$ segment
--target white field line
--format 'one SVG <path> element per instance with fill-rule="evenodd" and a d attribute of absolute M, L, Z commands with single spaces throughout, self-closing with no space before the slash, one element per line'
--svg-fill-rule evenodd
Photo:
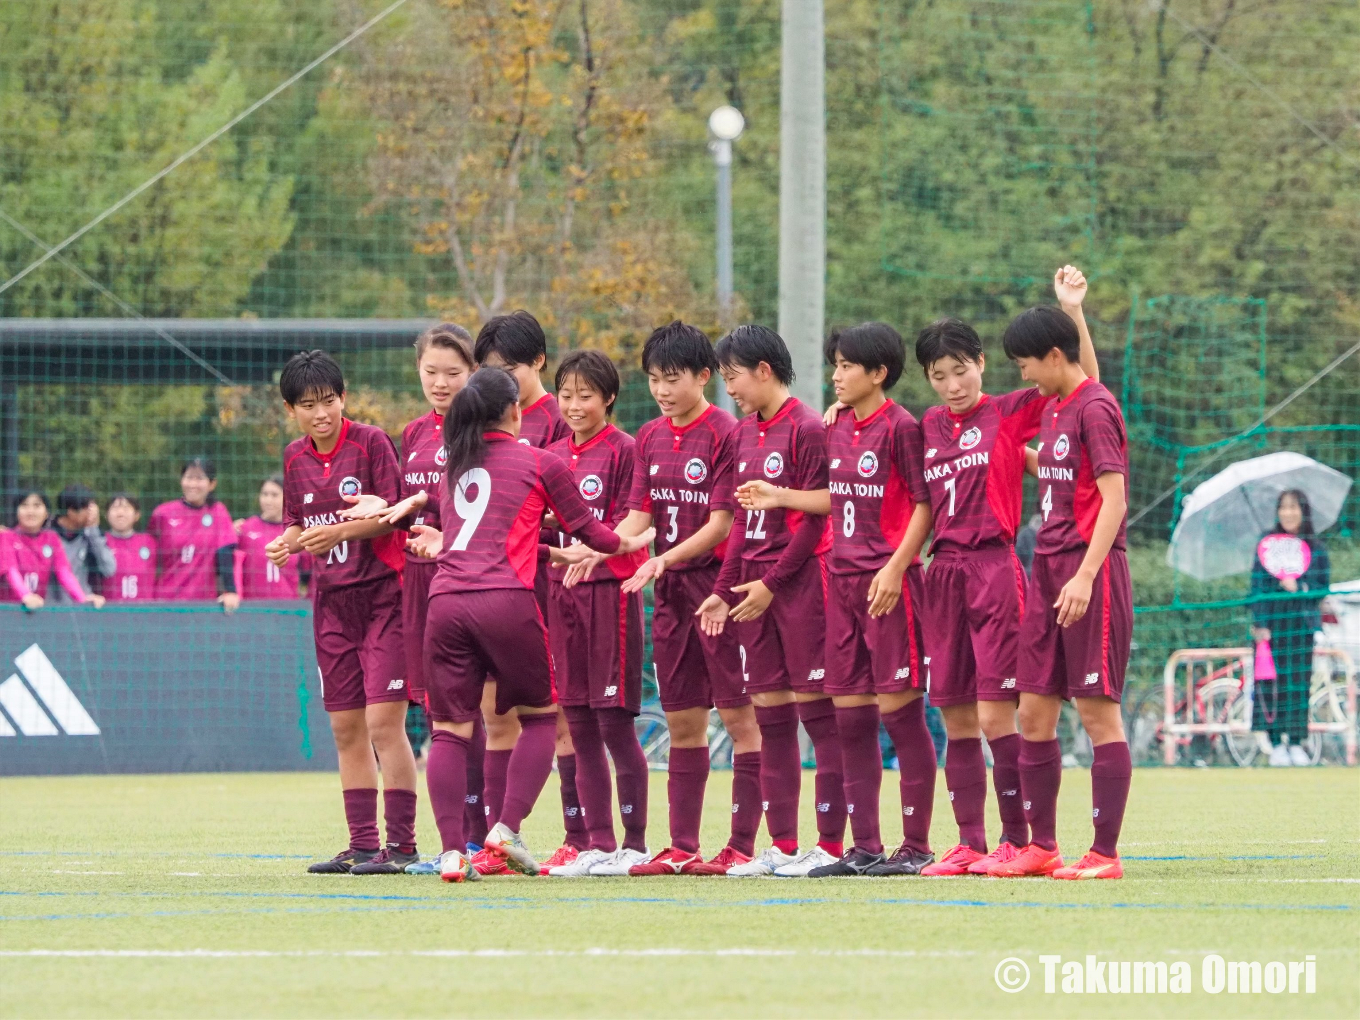
<path fill-rule="evenodd" d="M 50 950 L 40 949 L 0 951 L 0 958 L 286 958 L 451 957 L 455 958 L 594 957 L 876 957 L 908 958 L 971 957 L 979 954 L 972 951 L 929 951 L 862 949 L 804 950 L 773 948 L 730 948 L 709 950 L 674 947 L 660 947 L 637 949 L 615 949 L 598 947 L 579 950 L 443 949 L 399 951 L 367 950 L 216 950 L 206 949 L 162 950 L 138 949 Z"/>

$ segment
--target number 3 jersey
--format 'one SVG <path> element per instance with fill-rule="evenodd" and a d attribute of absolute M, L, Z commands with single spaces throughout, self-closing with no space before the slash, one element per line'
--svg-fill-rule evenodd
<path fill-rule="evenodd" d="M 552 443 L 547 450 L 563 460 L 571 470 L 579 494 L 596 520 L 613 529 L 628 513 L 626 503 L 631 492 L 636 462 L 635 443 L 632 437 L 610 423 L 600 433 L 578 446 L 573 436 Z M 631 556 L 611 558 L 592 574 L 591 581 L 621 580 L 632 576 L 646 557 L 645 551 L 641 550 Z M 559 529 L 553 538 L 562 549 L 575 541 Z M 556 571 L 553 578 L 560 580 L 563 571 Z"/>
<path fill-rule="evenodd" d="M 395 446 L 385 432 L 378 428 L 342 418 L 338 442 L 329 454 L 319 454 L 311 437 L 305 436 L 290 443 L 284 452 L 284 526 L 304 528 L 343 523 L 337 514 L 350 506 L 342 496 L 374 494 L 393 504 L 400 498 L 400 472 Z M 315 557 L 312 566 L 312 587 L 314 591 L 343 587 L 379 579 L 401 569 L 403 532 L 395 532 L 375 539 L 340 542 L 325 555 Z"/>
<path fill-rule="evenodd" d="M 1115 398 L 1103 385 L 1089 378 L 1064 400 L 1054 400 L 1044 406 L 1039 432 L 1038 461 L 1040 510 L 1043 521 L 1036 540 L 1036 553 L 1049 554 L 1089 545 L 1103 500 L 1095 482 L 1101 474 L 1116 472 L 1123 475 L 1126 499 L 1128 492 L 1128 459 L 1125 423 Z M 1125 549 L 1126 514 L 1112 548 Z"/>

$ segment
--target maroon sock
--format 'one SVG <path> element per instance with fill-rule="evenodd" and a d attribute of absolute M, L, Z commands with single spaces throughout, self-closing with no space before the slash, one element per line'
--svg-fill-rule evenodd
<path fill-rule="evenodd" d="M 1020 849 L 1029 843 L 1029 829 L 1026 821 L 1020 789 L 1019 762 L 1021 739 L 1017 732 L 988 742 L 993 756 L 992 778 L 1002 825 L 1001 840 Z"/>
<path fill-rule="evenodd" d="M 645 852 L 647 848 L 646 833 L 648 814 L 649 769 L 647 761 L 637 736 L 633 714 L 624 709 L 615 708 L 596 711 L 596 719 L 614 765 L 620 814 L 624 830 L 623 847 Z"/>
<path fill-rule="evenodd" d="M 484 843 L 488 826 L 483 795 L 484 771 L 486 752 L 486 734 L 483 722 L 480 717 L 475 720 L 468 756 L 468 792 L 465 800 L 464 821 L 465 836 L 468 842 L 480 846 Z"/>
<path fill-rule="evenodd" d="M 415 849 L 415 825 L 417 798 L 415 791 L 399 789 L 384 789 L 383 793 L 387 843 L 399 847 L 404 853 L 413 853 Z"/>
<path fill-rule="evenodd" d="M 1022 738 L 1019 765 L 1023 803 L 1031 834 L 1030 842 L 1047 850 L 1056 850 L 1056 811 L 1062 773 L 1061 745 L 1057 739 L 1046 741 L 1029 741 Z"/>
<path fill-rule="evenodd" d="M 1118 841 L 1131 784 L 1131 760 L 1128 743 L 1122 741 L 1095 746 L 1091 771 L 1092 785 L 1093 819 L 1096 834 L 1091 850 L 1108 857 L 1116 857 Z"/>
<path fill-rule="evenodd" d="M 506 789 L 507 774 L 513 749 L 497 750 L 487 749 L 484 757 L 483 790 L 484 813 L 488 830 L 500 820 Z"/>
<path fill-rule="evenodd" d="M 708 747 L 690 748 L 671 747 L 669 757 L 668 790 L 671 842 L 671 847 L 690 853 L 698 853 L 700 825 L 706 784 L 709 772 L 709 751 Z"/>
<path fill-rule="evenodd" d="M 379 839 L 377 821 L 377 801 L 378 791 L 374 789 L 345 789 L 343 793 L 345 813 L 350 833 L 350 848 L 375 851 L 379 848 Z"/>
<path fill-rule="evenodd" d="M 881 717 L 897 752 L 900 774 L 900 792 L 902 811 L 903 845 L 923 853 L 929 852 L 929 834 L 932 817 L 937 770 L 935 750 L 925 719 L 925 699 L 921 698 Z"/>
<path fill-rule="evenodd" d="M 463 851 L 466 847 L 466 831 L 464 827 L 464 810 L 467 793 L 468 759 L 471 748 L 470 741 L 449 731 L 436 729 L 431 733 L 431 743 L 426 769 L 427 790 L 442 844 L 441 849 Z"/>
<path fill-rule="evenodd" d="M 799 717 L 813 745 L 816 759 L 815 791 L 816 795 L 816 814 L 819 844 L 828 850 L 842 844 L 847 828 L 847 805 L 841 746 L 837 730 L 837 711 L 832 700 L 827 698 L 798 704 Z"/>
<path fill-rule="evenodd" d="M 980 738 L 948 739 L 945 772 L 946 782 L 953 810 L 960 833 L 959 841 L 980 853 L 987 853 L 985 826 L 985 807 L 987 780 L 985 761 L 982 754 Z"/>
<path fill-rule="evenodd" d="M 542 791 L 552 770 L 553 755 L 556 738 L 556 717 L 551 713 L 520 716 L 521 732 L 511 755 L 507 770 L 505 798 L 499 821 L 503 823 L 513 832 L 519 832 L 524 818 L 528 816 Z"/>
<path fill-rule="evenodd" d="M 880 802 L 883 771 L 882 756 L 878 738 L 880 716 L 877 704 L 835 708 L 836 724 L 843 762 L 846 806 L 855 847 L 873 854 L 883 853 L 880 825 Z"/>
<path fill-rule="evenodd" d="M 564 709 L 575 752 L 575 785 L 582 804 L 589 848 L 603 850 L 612 854 L 617 848 L 612 815 L 612 784 L 603 739 L 596 721 L 595 713 L 587 706 L 571 706 Z M 564 756 L 559 756 L 559 775 L 561 771 Z M 564 787 L 568 778 L 562 774 Z"/>
<path fill-rule="evenodd" d="M 797 845 L 798 833 L 798 805 L 801 783 L 802 760 L 798 740 L 798 710 L 794 702 L 781 705 L 765 707 L 757 706 L 755 712 L 762 739 L 761 764 L 761 781 L 762 797 L 768 832 L 773 842 Z"/>
<path fill-rule="evenodd" d="M 733 766 L 731 834 L 728 843 L 735 850 L 748 857 L 754 856 L 755 842 L 761 816 L 761 787 L 760 782 L 761 752 L 734 753 L 732 760 Z"/>
<path fill-rule="evenodd" d="M 577 765 L 575 753 L 568 755 L 560 755 L 556 756 L 563 821 L 565 830 L 564 843 L 580 851 L 588 849 L 590 838 L 577 783 Z"/>

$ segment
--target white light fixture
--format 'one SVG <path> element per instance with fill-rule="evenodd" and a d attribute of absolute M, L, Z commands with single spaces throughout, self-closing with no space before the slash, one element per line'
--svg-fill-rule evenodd
<path fill-rule="evenodd" d="M 708 122 L 709 129 L 715 138 L 721 141 L 732 142 L 741 136 L 745 126 L 745 120 L 740 111 L 729 105 L 724 105 L 715 109 L 710 115 Z"/>

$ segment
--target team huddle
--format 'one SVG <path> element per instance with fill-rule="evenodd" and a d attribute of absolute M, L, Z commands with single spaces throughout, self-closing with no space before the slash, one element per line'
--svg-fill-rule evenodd
<path fill-rule="evenodd" d="M 599 351 L 572 351 L 557 366 L 554 397 L 540 382 L 548 348 L 540 324 L 525 311 L 489 319 L 474 341 L 460 326 L 439 324 L 417 340 L 417 366 L 431 412 L 406 426 L 399 454 L 383 431 L 344 418 L 344 375 L 323 351 L 297 354 L 280 375 L 282 398 L 304 433 L 284 454 L 284 531 L 265 550 L 278 567 L 304 552 L 312 557 L 315 637 L 324 699 L 337 744 L 350 846 L 311 872 L 437 874 L 454 883 L 509 872 L 560 877 L 621 875 L 1122 877 L 1117 845 L 1132 774 L 1119 706 L 1132 629 L 1132 596 L 1124 547 L 1128 461 L 1123 415 L 1104 386 L 1081 308 L 1087 283 L 1067 265 L 1053 279 L 1059 305 L 1030 308 L 1007 326 L 1002 345 L 1031 386 L 994 397 L 983 392 L 983 343 L 967 323 L 943 318 L 919 332 L 914 355 L 942 402 L 917 419 L 887 396 L 905 369 L 906 343 L 889 325 L 870 322 L 831 334 L 824 347 L 838 402 L 823 416 L 790 395 L 793 362 L 783 339 L 764 326 L 739 326 L 713 345 L 700 329 L 675 321 L 653 332 L 640 358 L 661 415 L 630 437 L 609 421 L 621 386 L 616 366 Z M 1055 731 L 1063 699 L 1074 701 L 1092 741 L 1093 846 L 1076 864 L 1064 864 L 1055 836 L 1062 757 Z M 643 588 L 654 584 L 651 632 L 658 691 L 669 729 L 669 846 L 653 854 L 646 844 L 648 769 L 632 723 L 640 709 L 644 639 Z M 716 708 L 734 744 L 729 838 L 705 858 L 699 832 L 709 769 L 708 718 Z M 416 764 L 403 729 L 408 701 L 424 704 L 433 730 L 425 775 L 442 853 L 422 861 L 415 845 Z M 937 857 L 929 845 L 937 766 L 925 715 L 927 689 L 948 733 L 945 776 L 959 842 Z M 519 835 L 557 759 L 561 786 L 564 844 L 541 863 Z M 891 853 L 881 839 L 882 725 L 899 758 L 902 841 Z M 1042 521 L 1028 578 L 1014 553 L 1025 473 L 1038 477 Z M 802 724 L 815 750 L 815 841 L 799 835 Z M 988 847 L 983 736 L 991 753 L 1001 839 Z M 744 418 L 708 403 L 703 391 L 716 372 Z M 380 845 L 376 816 L 380 762 L 387 839 Z M 770 844 L 756 852 L 762 815 Z"/>

